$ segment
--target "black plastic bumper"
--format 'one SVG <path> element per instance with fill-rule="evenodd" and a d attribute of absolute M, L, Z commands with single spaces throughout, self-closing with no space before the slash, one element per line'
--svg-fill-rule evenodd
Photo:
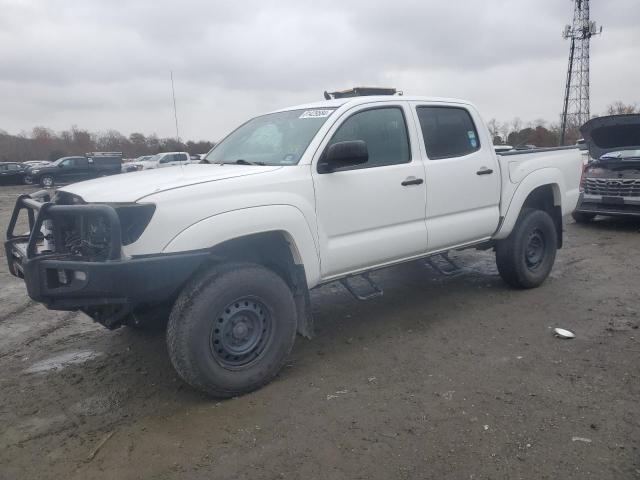
<path fill-rule="evenodd" d="M 208 256 L 208 252 L 149 255 L 122 259 L 119 220 L 112 207 L 105 205 L 55 205 L 49 202 L 47 193 L 39 192 L 33 195 L 22 195 L 17 201 L 7 233 L 5 247 L 10 273 L 24 279 L 29 296 L 34 300 L 45 304 L 48 308 L 60 310 L 83 310 L 99 321 L 103 322 L 106 311 L 121 316 L 133 310 L 138 305 L 165 302 L 175 296 L 180 288 Z M 81 214 L 100 212 L 111 222 L 111 242 L 107 261 L 86 261 L 61 252 L 42 251 L 43 235 L 40 230 L 44 221 L 52 219 L 54 223 L 58 214 Z M 30 231 L 28 235 L 14 235 L 18 216 L 22 210 L 27 210 Z M 54 226 L 52 236 L 56 237 L 56 230 Z"/>
<path fill-rule="evenodd" d="M 577 212 L 609 216 L 640 216 L 640 198 L 635 197 L 631 198 L 619 197 L 612 197 L 581 194 L 576 209 Z"/>

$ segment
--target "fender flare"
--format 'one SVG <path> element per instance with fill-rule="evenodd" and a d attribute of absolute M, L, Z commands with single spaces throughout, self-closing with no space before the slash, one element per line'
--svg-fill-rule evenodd
<path fill-rule="evenodd" d="M 506 238 L 512 231 L 525 202 L 531 193 L 536 189 L 540 187 L 549 185 L 552 186 L 554 206 L 560 206 L 563 215 L 567 214 L 566 209 L 566 203 L 562 192 L 566 191 L 564 179 L 562 173 L 559 169 L 550 167 L 537 170 L 527 175 L 517 186 L 501 222 L 493 238 L 497 240 Z"/>
<path fill-rule="evenodd" d="M 307 283 L 310 289 L 319 283 L 320 277 L 320 262 L 319 251 L 311 229 L 304 215 L 297 207 L 290 205 L 270 205 L 253 207 L 229 211 L 208 217 L 193 224 L 183 230 L 170 240 L 163 249 L 163 253 L 170 253 L 210 249 L 224 242 L 249 235 L 270 232 L 281 232 L 289 244 L 293 258 L 295 263 L 304 266 Z"/>

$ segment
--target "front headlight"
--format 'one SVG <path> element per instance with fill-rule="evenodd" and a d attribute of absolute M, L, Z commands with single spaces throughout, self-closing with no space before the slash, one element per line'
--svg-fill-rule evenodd
<path fill-rule="evenodd" d="M 115 209 L 120 221 L 122 245 L 128 245 L 134 243 L 142 234 L 148 225 L 155 211 L 155 204 L 132 204 L 130 205 L 112 205 Z"/>

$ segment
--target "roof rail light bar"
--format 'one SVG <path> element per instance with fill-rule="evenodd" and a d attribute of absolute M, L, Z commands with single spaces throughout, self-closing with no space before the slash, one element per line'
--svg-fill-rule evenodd
<path fill-rule="evenodd" d="M 350 89 L 333 92 L 324 91 L 324 97 L 326 100 L 364 96 L 381 95 L 401 95 L 404 93 L 394 88 L 374 87 L 355 87 Z"/>

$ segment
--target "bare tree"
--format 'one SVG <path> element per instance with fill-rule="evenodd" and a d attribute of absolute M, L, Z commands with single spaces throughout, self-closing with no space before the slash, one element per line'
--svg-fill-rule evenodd
<path fill-rule="evenodd" d="M 607 114 L 610 115 L 629 114 L 640 113 L 640 107 L 636 104 L 625 104 L 621 101 L 617 101 L 607 107 Z"/>

